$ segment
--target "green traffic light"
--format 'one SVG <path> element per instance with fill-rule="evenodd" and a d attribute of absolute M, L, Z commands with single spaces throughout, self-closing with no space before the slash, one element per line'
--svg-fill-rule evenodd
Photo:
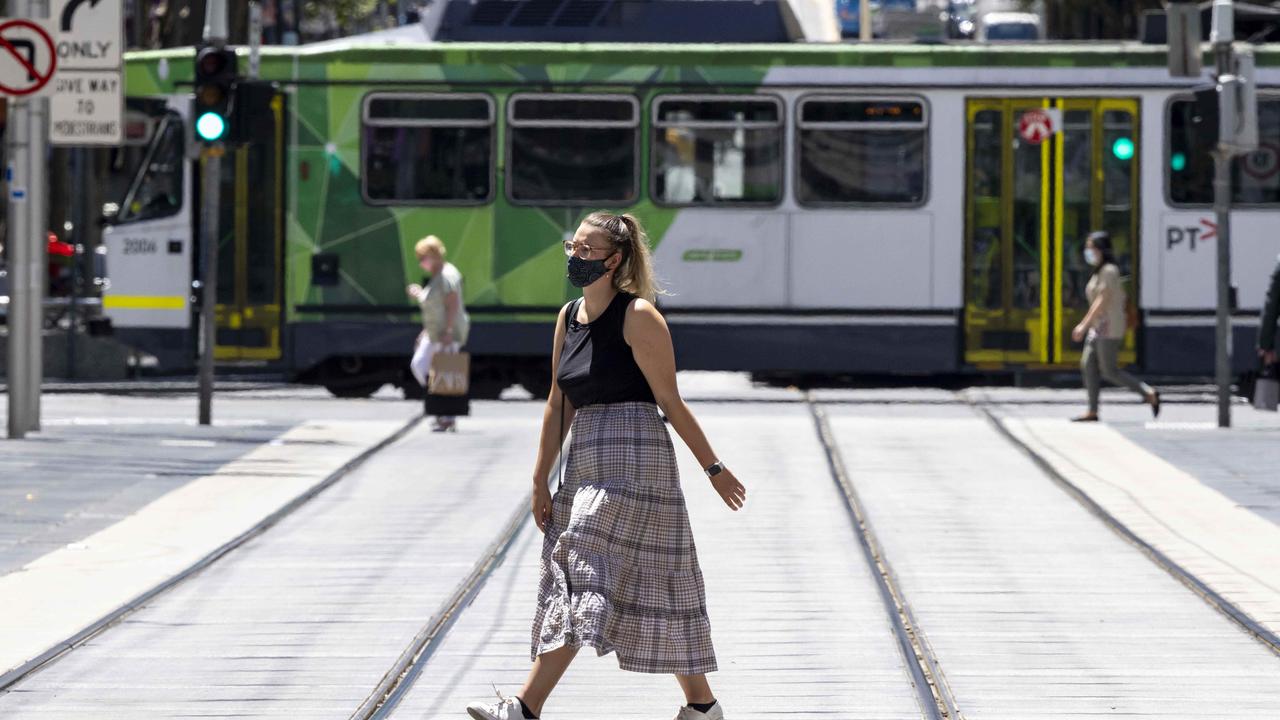
<path fill-rule="evenodd" d="M 1136 149 L 1133 142 L 1130 138 L 1124 137 L 1120 137 L 1114 141 L 1112 148 L 1113 155 L 1118 159 L 1124 161 L 1130 160 L 1133 156 Z"/>
<path fill-rule="evenodd" d="M 202 140 L 210 142 L 218 140 L 222 138 L 226 131 L 226 121 L 220 114 L 213 112 L 205 112 L 196 120 L 196 132 Z"/>
<path fill-rule="evenodd" d="M 1181 152 L 1175 152 L 1171 155 L 1170 162 L 1171 169 L 1176 172 L 1183 171 L 1186 167 L 1187 163 L 1187 159 L 1185 154 Z"/>

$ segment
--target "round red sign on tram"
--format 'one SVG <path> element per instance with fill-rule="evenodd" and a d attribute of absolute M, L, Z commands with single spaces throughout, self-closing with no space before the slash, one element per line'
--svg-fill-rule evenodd
<path fill-rule="evenodd" d="M 1050 113 L 1039 109 L 1033 109 L 1025 112 L 1020 116 L 1018 123 L 1018 133 L 1022 139 L 1031 144 L 1039 144 L 1055 132 L 1053 117 Z"/>

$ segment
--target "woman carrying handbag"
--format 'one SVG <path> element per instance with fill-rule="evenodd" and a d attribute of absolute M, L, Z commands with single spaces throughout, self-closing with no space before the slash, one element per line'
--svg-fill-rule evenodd
<path fill-rule="evenodd" d="M 454 265 L 446 261 L 446 249 L 438 237 L 431 235 L 419 241 L 414 247 L 420 266 L 431 277 L 425 287 L 413 283 L 406 288 L 408 295 L 420 304 L 423 329 L 417 339 L 410 368 L 416 380 L 427 390 L 434 356 L 438 353 L 456 353 L 466 344 L 469 333 L 469 320 L 462 298 L 462 276 Z M 430 412 L 437 417 L 432 430 L 439 432 L 456 431 L 456 415 L 466 414 L 466 395 L 458 399 L 435 399 L 434 404 L 443 406 L 439 412 Z M 428 393 L 427 409 L 432 411 L 433 397 Z"/>

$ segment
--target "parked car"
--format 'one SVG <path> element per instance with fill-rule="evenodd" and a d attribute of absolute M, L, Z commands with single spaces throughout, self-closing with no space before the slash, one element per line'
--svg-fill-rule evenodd
<path fill-rule="evenodd" d="M 980 42 L 996 41 L 1037 41 L 1042 39 L 1042 27 L 1040 18 L 1037 14 L 1014 12 L 992 12 L 981 15 L 978 20 L 974 38 Z"/>

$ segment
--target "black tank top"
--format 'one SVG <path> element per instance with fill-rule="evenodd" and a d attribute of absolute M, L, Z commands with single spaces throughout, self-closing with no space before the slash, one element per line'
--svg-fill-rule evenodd
<path fill-rule="evenodd" d="M 627 402 L 656 402 L 651 388 L 635 361 L 631 348 L 623 337 L 624 314 L 635 296 L 628 293 L 618 292 L 603 313 L 591 323 L 578 323 L 577 314 L 583 300 L 579 299 L 567 305 L 565 337 L 558 366 L 557 383 L 575 409 L 595 404 Z"/>

